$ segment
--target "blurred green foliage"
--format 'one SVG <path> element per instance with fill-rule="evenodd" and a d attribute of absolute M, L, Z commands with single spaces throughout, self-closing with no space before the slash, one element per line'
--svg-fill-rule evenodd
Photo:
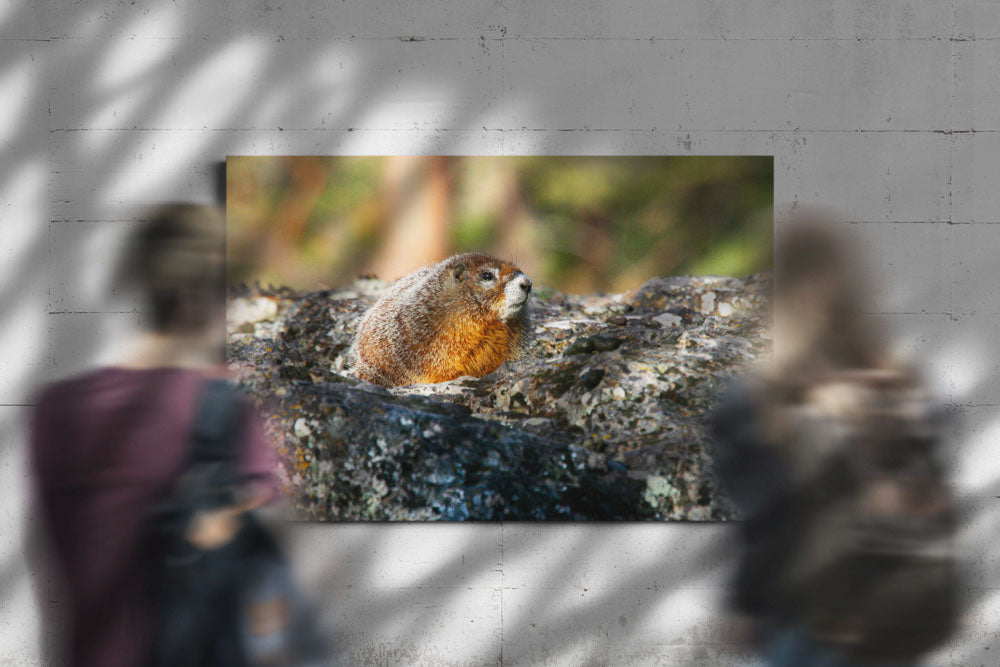
<path fill-rule="evenodd" d="M 517 263 L 539 284 L 570 292 L 617 291 L 634 288 L 650 277 L 677 274 L 740 275 L 770 269 L 773 234 L 773 159 L 763 156 L 567 157 L 563 156 L 467 157 L 246 157 L 230 157 L 227 163 L 227 211 L 229 230 L 229 278 L 231 282 L 270 282 L 305 289 L 346 283 L 363 273 L 375 272 L 387 280 L 458 251 L 474 250 L 494 254 Z"/>

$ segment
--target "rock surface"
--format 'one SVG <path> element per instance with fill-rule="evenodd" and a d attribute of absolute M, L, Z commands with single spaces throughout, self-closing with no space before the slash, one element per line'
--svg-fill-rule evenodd
<path fill-rule="evenodd" d="M 763 311 L 772 286 L 767 274 L 742 279 L 706 277 L 654 278 L 630 294 L 578 297 L 541 289 L 530 300 L 534 337 L 525 355 L 483 378 L 462 378 L 446 383 L 385 389 L 360 381 L 351 374 L 349 350 L 358 316 L 384 292 L 387 284 L 366 278 L 336 290 L 300 293 L 287 289 L 234 288 L 229 297 L 228 358 L 239 380 L 265 410 L 279 450 L 283 482 L 302 518 L 321 520 L 713 520 L 734 518 L 732 508 L 717 488 L 710 472 L 704 419 L 715 404 L 723 383 L 745 364 L 770 351 L 771 341 Z"/>

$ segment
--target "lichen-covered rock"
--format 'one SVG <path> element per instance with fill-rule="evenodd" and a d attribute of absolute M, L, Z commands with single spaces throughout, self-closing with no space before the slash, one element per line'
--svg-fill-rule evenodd
<path fill-rule="evenodd" d="M 386 284 L 364 278 L 340 290 L 300 293 L 287 289 L 234 288 L 230 294 L 228 350 L 230 364 L 243 385 L 265 407 L 281 457 L 284 482 L 302 516 L 319 520 L 516 520 L 727 519 L 734 513 L 710 474 L 704 419 L 714 406 L 726 378 L 771 348 L 763 310 L 772 285 L 766 275 L 739 278 L 690 277 L 654 278 L 631 294 L 577 297 L 541 289 L 532 299 L 533 339 L 525 355 L 483 378 L 462 378 L 446 383 L 384 389 L 359 381 L 352 375 L 349 351 L 358 317 L 385 290 Z"/>

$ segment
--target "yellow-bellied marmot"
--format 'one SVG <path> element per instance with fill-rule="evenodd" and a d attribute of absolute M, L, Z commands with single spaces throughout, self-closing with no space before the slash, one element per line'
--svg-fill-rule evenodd
<path fill-rule="evenodd" d="M 522 271 L 510 263 L 477 253 L 467 253 L 451 257 L 437 264 L 421 268 L 398 280 L 361 318 L 353 346 L 358 377 L 385 387 L 422 383 L 437 383 L 468 375 L 482 377 L 522 351 L 527 341 L 528 331 L 527 306 L 532 284 Z"/>

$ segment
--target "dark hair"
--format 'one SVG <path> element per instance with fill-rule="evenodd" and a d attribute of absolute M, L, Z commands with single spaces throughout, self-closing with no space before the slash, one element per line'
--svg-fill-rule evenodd
<path fill-rule="evenodd" d="M 864 316 L 862 304 L 867 291 L 861 268 L 864 262 L 859 248 L 847 235 L 845 225 L 829 214 L 807 210 L 787 221 L 776 241 L 775 264 L 776 298 L 780 306 L 796 293 L 808 295 L 811 311 L 798 314 L 803 325 L 806 318 L 820 316 L 824 326 L 798 327 L 804 338 L 793 347 L 802 356 L 784 369 L 789 376 L 806 383 L 812 379 L 812 371 L 822 373 L 838 369 L 881 368 L 892 361 L 873 322 Z"/>
<path fill-rule="evenodd" d="M 214 206 L 188 203 L 176 203 L 162 206 L 150 211 L 144 224 L 126 246 L 121 268 L 123 282 L 133 284 L 144 294 L 151 312 L 154 330 L 167 333 L 197 333 L 217 319 L 225 310 L 225 220 L 220 210 Z"/>

